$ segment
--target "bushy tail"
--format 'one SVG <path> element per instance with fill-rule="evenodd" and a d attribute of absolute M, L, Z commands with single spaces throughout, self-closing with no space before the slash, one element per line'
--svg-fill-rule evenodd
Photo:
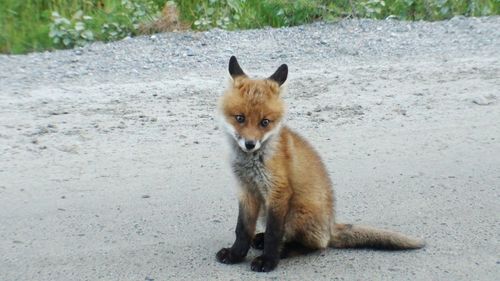
<path fill-rule="evenodd" d="M 346 224 L 334 224 L 331 235 L 330 246 L 337 248 L 370 248 L 390 250 L 418 249 L 425 246 L 425 242 L 421 239 L 411 238 L 399 233 L 391 231 L 378 229 L 366 226 Z"/>

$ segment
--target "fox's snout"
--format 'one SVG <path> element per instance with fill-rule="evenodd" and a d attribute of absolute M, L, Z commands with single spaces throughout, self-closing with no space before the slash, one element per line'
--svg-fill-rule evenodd
<path fill-rule="evenodd" d="M 253 150 L 251 149 L 255 148 L 255 143 L 256 145 L 255 141 L 250 140 L 246 140 L 245 143 L 245 147 L 249 150 Z"/>
<path fill-rule="evenodd" d="M 261 146 L 261 141 L 259 140 L 250 140 L 242 137 L 238 140 L 238 144 L 243 151 L 248 152 L 253 152 L 258 150 Z"/>

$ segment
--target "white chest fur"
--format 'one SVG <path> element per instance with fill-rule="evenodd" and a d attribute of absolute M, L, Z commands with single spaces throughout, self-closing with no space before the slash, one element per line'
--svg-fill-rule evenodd
<path fill-rule="evenodd" d="M 245 187 L 252 189 L 253 192 L 259 192 L 262 197 L 265 198 L 271 186 L 272 180 L 272 173 L 266 168 L 265 163 L 266 158 L 270 156 L 271 151 L 269 151 L 268 147 L 264 147 L 253 153 L 247 153 L 241 150 L 238 146 L 234 146 L 234 158 L 232 162 L 232 166 L 234 174 Z"/>

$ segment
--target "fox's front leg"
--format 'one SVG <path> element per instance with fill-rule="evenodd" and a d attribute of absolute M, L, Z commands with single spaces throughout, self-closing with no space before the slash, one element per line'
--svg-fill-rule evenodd
<path fill-rule="evenodd" d="M 231 248 L 222 248 L 216 255 L 217 261 L 227 264 L 237 263 L 243 261 L 247 254 L 250 247 L 251 242 L 253 238 L 260 208 L 260 201 L 250 193 L 245 192 L 240 196 L 239 203 L 239 210 L 238 219 L 235 231 L 236 235 L 236 239 Z"/>
<path fill-rule="evenodd" d="M 280 250 L 283 239 L 285 218 L 289 208 L 289 194 L 286 189 L 281 190 L 275 189 L 268 200 L 268 206 L 266 224 L 266 229 L 264 235 L 264 247 L 263 254 L 252 261 L 251 266 L 251 270 L 259 272 L 268 272 L 273 270 L 278 264 L 280 257 Z"/>

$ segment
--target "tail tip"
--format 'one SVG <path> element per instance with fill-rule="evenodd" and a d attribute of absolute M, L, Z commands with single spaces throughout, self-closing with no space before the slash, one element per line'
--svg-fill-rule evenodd
<path fill-rule="evenodd" d="M 425 247 L 427 243 L 426 242 L 424 239 L 415 239 L 414 243 L 411 244 L 413 244 L 411 248 L 414 249 L 420 249 Z"/>

